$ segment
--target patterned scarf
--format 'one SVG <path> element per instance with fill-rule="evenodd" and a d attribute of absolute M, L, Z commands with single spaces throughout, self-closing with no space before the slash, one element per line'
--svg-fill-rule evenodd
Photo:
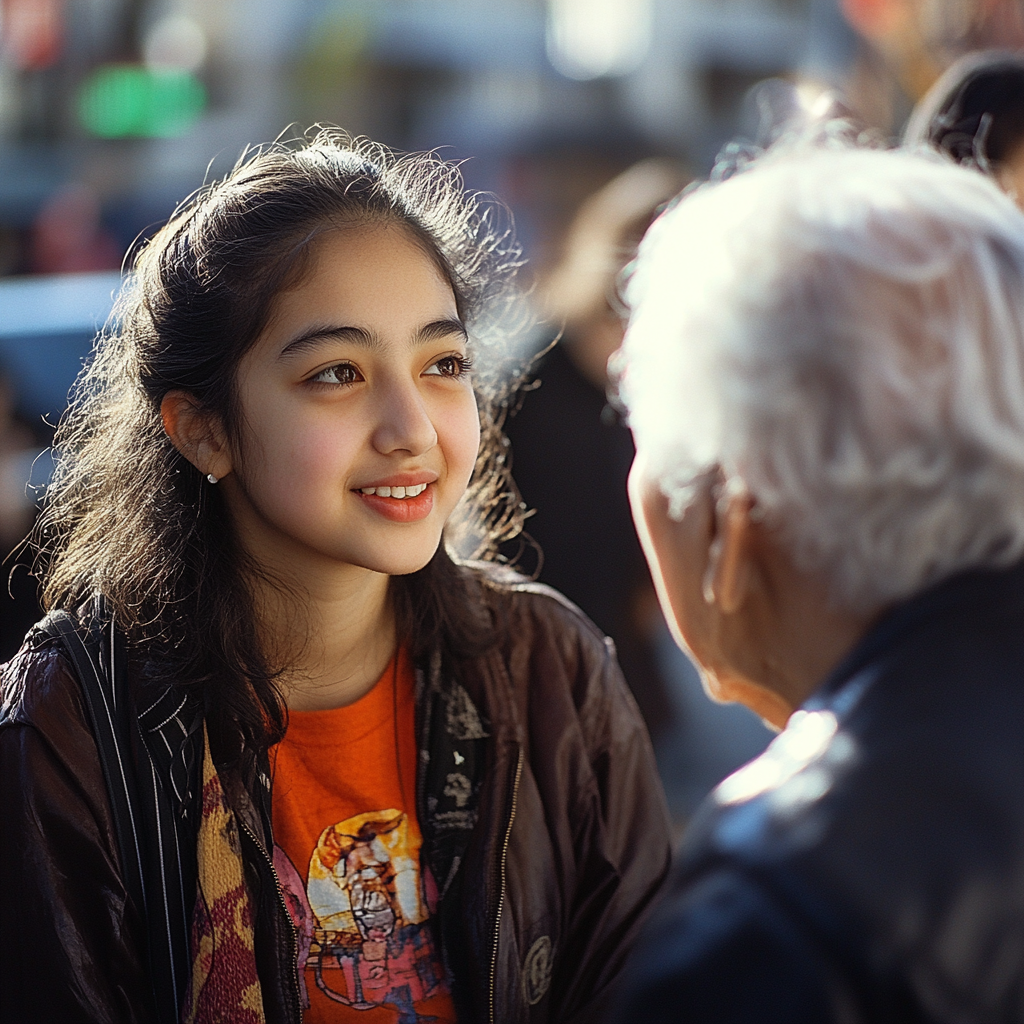
<path fill-rule="evenodd" d="M 198 840 L 198 886 L 191 933 L 192 971 L 190 989 L 182 1018 L 184 1024 L 265 1024 L 262 996 L 255 963 L 253 917 L 249 895 L 245 885 L 238 827 L 233 813 L 228 805 L 211 756 L 208 736 L 204 727 L 202 814 Z"/>

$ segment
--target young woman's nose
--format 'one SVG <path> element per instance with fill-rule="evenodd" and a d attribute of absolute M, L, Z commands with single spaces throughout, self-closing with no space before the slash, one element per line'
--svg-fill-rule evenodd
<path fill-rule="evenodd" d="M 402 383 L 389 388 L 380 395 L 378 410 L 378 422 L 373 435 L 373 446 L 384 455 L 403 450 L 413 455 L 421 455 L 437 445 L 437 434 L 422 395 L 413 383 L 406 384 Z"/>

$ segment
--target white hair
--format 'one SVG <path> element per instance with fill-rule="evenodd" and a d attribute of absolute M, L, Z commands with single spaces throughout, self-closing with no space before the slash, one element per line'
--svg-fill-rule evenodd
<path fill-rule="evenodd" d="M 1024 215 L 986 177 L 925 153 L 835 146 L 770 153 L 724 183 L 702 186 L 664 214 L 647 233 L 625 294 L 633 313 L 617 366 L 619 387 L 639 449 L 659 480 L 674 516 L 683 514 L 695 476 L 717 464 L 731 486 L 748 490 L 768 522 L 778 528 L 797 566 L 824 572 L 840 605 L 869 609 L 903 598 L 965 567 L 1007 565 L 1024 555 Z"/>

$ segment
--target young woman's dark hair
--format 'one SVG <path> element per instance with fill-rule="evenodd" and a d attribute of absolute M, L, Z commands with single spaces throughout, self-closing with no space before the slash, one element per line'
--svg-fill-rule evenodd
<path fill-rule="evenodd" d="M 506 354 L 509 317 L 518 315 L 513 280 L 519 257 L 500 224 L 500 209 L 463 192 L 458 168 L 432 154 L 395 155 L 382 146 L 325 129 L 301 145 L 275 144 L 243 156 L 228 177 L 197 192 L 135 256 L 131 274 L 56 439 L 57 470 L 36 535 L 44 565 L 44 606 L 72 608 L 100 593 L 132 643 L 160 653 L 149 664 L 163 678 L 200 688 L 211 734 L 259 750 L 283 736 L 286 711 L 273 681 L 278 671 L 259 642 L 250 578 L 260 572 L 234 539 L 223 498 L 173 446 L 161 421 L 161 401 L 170 390 L 185 390 L 238 436 L 244 429 L 234 391 L 237 366 L 266 325 L 274 296 L 303 279 L 314 239 L 330 227 L 390 222 L 408 230 L 452 286 L 460 316 L 468 327 L 482 437 L 473 481 L 440 549 L 423 570 L 391 580 L 398 631 L 414 657 L 437 645 L 455 657 L 477 653 L 492 639 L 492 627 L 469 602 L 451 556 L 485 560 L 521 528 L 522 508 L 508 468 L 502 425 L 508 398 L 518 384 L 518 369 Z"/>

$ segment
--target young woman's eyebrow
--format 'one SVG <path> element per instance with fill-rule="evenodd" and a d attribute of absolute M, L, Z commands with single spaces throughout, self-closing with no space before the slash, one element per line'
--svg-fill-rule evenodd
<path fill-rule="evenodd" d="M 280 352 L 278 358 L 281 358 L 321 347 L 335 341 L 344 341 L 371 349 L 381 348 L 381 341 L 376 335 L 354 326 L 339 326 L 315 325 L 289 342 Z"/>
<path fill-rule="evenodd" d="M 434 321 L 424 326 L 418 333 L 418 340 L 422 342 L 429 342 L 455 335 L 460 337 L 462 341 L 468 341 L 468 333 L 464 324 L 455 317 Z"/>
<path fill-rule="evenodd" d="M 337 326 L 315 325 L 286 344 L 279 355 L 280 358 L 311 350 L 340 340 L 371 349 L 380 348 L 382 343 L 378 336 L 361 328 L 352 326 Z M 427 324 L 417 332 L 417 340 L 422 343 L 429 342 L 451 336 L 457 336 L 464 341 L 468 341 L 468 333 L 463 323 L 456 318 L 444 318 Z"/>

